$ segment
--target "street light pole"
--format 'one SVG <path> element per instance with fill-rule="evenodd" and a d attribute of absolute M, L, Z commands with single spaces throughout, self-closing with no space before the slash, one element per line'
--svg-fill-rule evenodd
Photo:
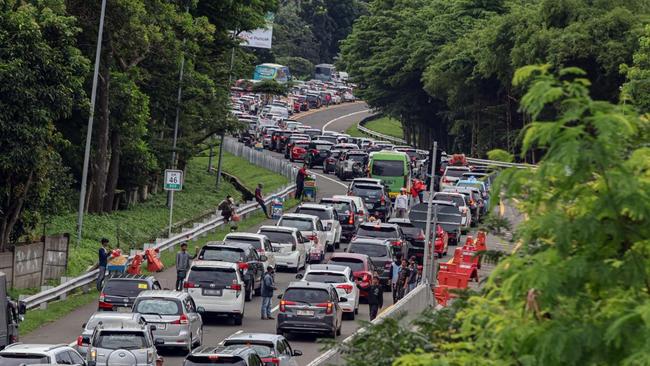
<path fill-rule="evenodd" d="M 435 246 L 435 236 L 433 239 L 433 244 L 431 244 L 430 238 L 432 231 L 432 214 L 433 206 L 434 184 L 435 176 L 434 178 L 437 149 L 437 141 L 434 140 L 432 161 L 430 163 L 430 178 L 428 202 L 427 208 L 426 225 L 425 235 L 426 241 L 423 265 L 423 271 L 427 280 L 427 283 L 435 285 L 435 276 L 432 276 L 432 260 L 435 256 L 435 247 L 431 256 L 431 245 Z M 437 208 L 434 217 L 433 230 L 435 233 L 437 224 Z M 433 264 L 435 268 L 435 260 Z"/>
<path fill-rule="evenodd" d="M 81 242 L 82 237 L 83 219 L 85 208 L 85 200 L 87 185 L 88 168 L 94 118 L 94 113 L 96 101 L 96 94 L 100 62 L 102 45 L 104 20 L 105 16 L 106 0 L 102 0 L 98 33 L 96 48 L 96 54 L 91 95 L 91 100 L 88 123 L 85 148 L 84 161 L 82 171 L 82 178 L 79 202 L 77 231 L 77 245 Z"/>

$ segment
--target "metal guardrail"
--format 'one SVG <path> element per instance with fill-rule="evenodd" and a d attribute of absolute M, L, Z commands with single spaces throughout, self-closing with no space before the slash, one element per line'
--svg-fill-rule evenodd
<path fill-rule="evenodd" d="M 383 134 L 376 132 L 365 127 L 358 123 L 357 127 L 360 131 L 368 135 L 384 140 L 398 143 L 403 144 L 407 144 L 406 140 Z"/>
<path fill-rule="evenodd" d="M 389 307 L 377 316 L 370 324 L 377 325 L 389 318 L 393 318 L 402 317 L 399 322 L 404 323 L 408 322 L 418 316 L 421 312 L 435 303 L 430 285 L 422 283 L 394 305 Z M 344 361 L 339 347 L 334 347 L 323 353 L 318 357 L 309 363 L 308 366 L 343 365 Z M 356 337 L 361 335 L 367 330 L 366 327 L 362 327 L 341 342 L 344 343 L 349 343 Z"/>

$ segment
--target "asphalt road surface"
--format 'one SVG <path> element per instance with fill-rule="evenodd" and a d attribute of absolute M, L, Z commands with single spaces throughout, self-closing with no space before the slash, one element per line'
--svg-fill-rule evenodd
<path fill-rule="evenodd" d="M 204 332 L 203 345 L 215 345 L 228 336 L 237 332 L 256 332 L 275 333 L 275 320 L 260 320 L 261 297 L 254 297 L 253 301 L 246 303 L 243 326 L 236 326 L 227 318 L 204 319 Z M 90 304 L 80 307 L 56 322 L 44 326 L 21 339 L 23 343 L 69 343 L 75 341 L 81 331 L 81 327 L 96 310 L 97 303 Z M 355 103 L 331 107 L 323 110 L 306 113 L 295 118 L 312 127 L 342 132 L 362 119 L 372 114 L 364 103 Z M 323 345 L 314 336 L 294 336 L 289 339 L 293 349 L 301 350 L 304 354 L 297 359 L 300 365 L 306 365 L 323 351 Z M 319 169 L 314 171 L 317 175 L 318 197 L 325 197 L 346 192 L 347 184 L 339 181 L 334 175 L 325 175 Z M 359 326 L 358 320 L 369 320 L 368 305 L 362 303 L 359 308 L 359 313 L 355 321 L 345 320 L 339 340 L 343 340 L 354 332 Z M 173 288 L 175 281 L 175 268 L 170 268 L 156 275 L 164 288 Z M 176 366 L 181 365 L 185 355 L 178 352 L 163 351 L 161 354 L 165 359 L 164 365 Z M 275 276 L 279 294 L 291 281 L 295 280 L 295 274 L 279 272 Z M 384 300 L 385 308 L 392 303 L 390 293 L 385 293 Z M 488 237 L 488 247 L 500 246 L 494 238 Z M 441 261 L 448 261 L 453 254 L 454 247 L 450 247 L 449 254 Z M 278 300 L 274 297 L 272 308 L 276 314 Z M 274 224 L 274 220 L 266 220 L 263 225 Z M 484 275 L 488 269 L 484 267 L 481 271 Z M 281 154 L 271 153 L 278 157 L 282 158 Z M 347 246 L 342 244 L 339 252 Z M 255 232 L 257 227 L 249 230 Z"/>

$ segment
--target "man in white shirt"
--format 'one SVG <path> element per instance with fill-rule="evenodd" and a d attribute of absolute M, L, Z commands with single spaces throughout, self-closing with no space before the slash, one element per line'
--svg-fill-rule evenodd
<path fill-rule="evenodd" d="M 403 218 L 407 217 L 408 203 L 408 197 L 406 193 L 406 188 L 401 188 L 400 194 L 396 197 L 395 202 L 395 207 L 396 217 L 399 218 Z"/>

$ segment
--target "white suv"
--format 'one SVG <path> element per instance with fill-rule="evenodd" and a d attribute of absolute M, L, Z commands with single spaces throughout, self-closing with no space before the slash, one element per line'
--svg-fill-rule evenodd
<path fill-rule="evenodd" d="M 261 226 L 257 233 L 267 236 L 271 242 L 275 253 L 276 267 L 291 269 L 297 272 L 306 266 L 307 254 L 305 247 L 305 243 L 309 241 L 303 237 L 298 229 L 292 227 L 272 226 Z"/>
<path fill-rule="evenodd" d="M 301 205 L 296 209 L 296 213 L 316 216 L 321 219 L 321 221 L 326 231 L 326 243 L 328 251 L 334 251 L 335 247 L 338 248 L 340 244 L 342 227 L 339 222 L 337 212 L 330 206 L 319 204 L 312 204 L 306 203 Z"/>
<path fill-rule="evenodd" d="M 265 270 L 269 266 L 276 267 L 276 261 L 274 252 L 271 241 L 263 235 L 251 233 L 239 232 L 235 233 L 229 233 L 224 238 L 224 244 L 233 243 L 246 243 L 252 245 L 260 256 L 265 255 L 268 259 L 263 262 Z"/>
<path fill-rule="evenodd" d="M 340 298 L 346 298 L 347 302 L 340 302 L 339 304 L 343 312 L 343 316 L 353 321 L 358 312 L 359 302 L 359 290 L 356 285 L 354 276 L 352 270 L 347 266 L 328 264 L 314 264 L 308 266 L 304 274 L 297 274 L 296 277 L 302 281 L 311 282 L 327 283 L 331 284 L 335 287 Z"/>
<path fill-rule="evenodd" d="M 298 214 L 293 214 L 285 213 L 278 221 L 276 226 L 282 226 L 293 227 L 299 230 L 304 237 L 310 241 L 307 245 L 306 249 L 309 262 L 319 262 L 324 260 L 325 256 L 325 247 L 327 239 L 327 235 L 324 227 L 321 221 L 318 217 L 312 215 Z"/>
<path fill-rule="evenodd" d="M 29 344 L 16 343 L 6 346 L 0 353 L 0 365 L 27 365 L 31 364 L 46 365 L 87 365 L 83 358 L 77 351 L 70 347 L 65 345 Z"/>
<path fill-rule="evenodd" d="M 197 310 L 201 313 L 209 313 L 218 315 L 233 316 L 235 325 L 242 325 L 244 314 L 245 290 L 245 283 L 240 273 L 237 263 L 233 263 L 217 261 L 194 261 L 187 275 L 186 281 L 184 285 L 185 289 L 190 295 L 196 304 Z"/>

